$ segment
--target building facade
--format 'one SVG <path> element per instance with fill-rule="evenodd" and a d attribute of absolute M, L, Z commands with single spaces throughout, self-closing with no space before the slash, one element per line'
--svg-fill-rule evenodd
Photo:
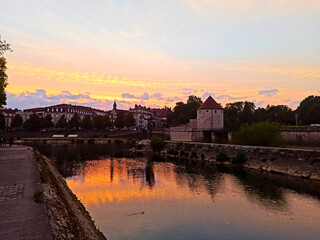
<path fill-rule="evenodd" d="M 175 127 L 170 128 L 170 136 L 171 140 L 182 141 L 190 141 L 213 142 L 218 142 L 218 139 L 226 134 L 228 139 L 228 133 L 223 131 L 224 125 L 223 109 L 210 95 L 203 104 L 199 108 L 197 111 L 197 119 L 190 119 L 189 123 L 181 126 Z"/>
<path fill-rule="evenodd" d="M 52 116 L 52 120 L 55 125 L 63 114 L 65 116 L 68 122 L 71 119 L 75 113 L 79 114 L 81 120 L 87 115 L 91 117 L 92 118 L 97 115 L 106 115 L 107 113 L 105 111 L 89 107 L 76 105 L 66 104 L 57 104 L 59 105 L 54 105 L 45 107 L 37 108 L 25 109 L 23 118 L 24 118 L 24 121 L 30 117 L 30 115 L 34 114 L 34 113 L 40 116 L 40 117 L 44 117 L 50 114 Z"/>

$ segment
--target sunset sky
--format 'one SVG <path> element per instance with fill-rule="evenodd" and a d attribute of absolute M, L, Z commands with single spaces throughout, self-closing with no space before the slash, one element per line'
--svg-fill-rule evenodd
<path fill-rule="evenodd" d="M 210 94 L 221 104 L 238 101 L 253 101 L 258 106 L 285 104 L 295 109 L 301 100 L 310 95 L 320 95 L 320 0 L 135 0 L 97 0 L 93 1 L 77 0 L 58 1 L 54 0 L 38 1 L 11 0 L 1 2 L 0 27 L 0 37 L 10 43 L 14 51 L 5 55 L 8 62 L 9 85 L 7 89 L 7 107 L 22 109 L 65 102 L 90 106 L 103 109 L 111 109 L 113 101 L 117 99 L 119 108 L 126 108 L 138 104 L 155 107 L 174 106 L 177 101 L 186 101 L 188 95 L 192 94 L 200 97 L 204 100 Z"/>

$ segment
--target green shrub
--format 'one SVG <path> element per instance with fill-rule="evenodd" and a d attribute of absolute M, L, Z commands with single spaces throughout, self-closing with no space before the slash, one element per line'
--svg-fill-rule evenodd
<path fill-rule="evenodd" d="M 229 158 L 225 150 L 223 149 L 218 149 L 217 152 L 216 157 L 216 161 L 219 162 L 224 162 L 229 161 Z"/>
<path fill-rule="evenodd" d="M 153 136 L 152 138 L 151 136 L 151 140 L 150 144 L 153 151 L 160 151 L 164 149 L 165 145 L 165 140 L 163 138 L 155 136 Z"/>
<path fill-rule="evenodd" d="M 189 152 L 186 152 L 185 155 L 185 157 L 188 157 L 189 156 Z"/>
<path fill-rule="evenodd" d="M 202 153 L 201 156 L 201 160 L 204 160 L 205 158 L 205 154 Z"/>
<path fill-rule="evenodd" d="M 144 146 L 143 144 L 137 144 L 136 147 L 136 149 L 141 150 L 145 147 Z"/>
<path fill-rule="evenodd" d="M 232 143 L 237 144 L 243 145 L 266 146 L 274 147 L 281 146 L 280 125 L 276 123 L 264 122 L 261 122 L 254 124 L 241 127 L 241 128 L 234 136 Z"/>
<path fill-rule="evenodd" d="M 241 165 L 247 161 L 247 158 L 244 152 L 240 150 L 239 150 L 236 155 L 236 157 L 235 155 L 232 159 L 232 164 Z"/>
<path fill-rule="evenodd" d="M 198 157 L 196 152 L 194 150 L 191 154 L 191 158 L 197 158 Z"/>
<path fill-rule="evenodd" d="M 182 149 L 180 152 L 180 156 L 184 156 L 185 154 L 185 153 Z"/>
<path fill-rule="evenodd" d="M 180 153 L 178 151 L 173 149 L 169 149 L 167 152 L 167 154 L 173 155 L 177 155 Z"/>

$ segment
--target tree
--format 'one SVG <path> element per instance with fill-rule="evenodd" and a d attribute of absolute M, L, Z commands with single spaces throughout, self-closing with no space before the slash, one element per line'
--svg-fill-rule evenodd
<path fill-rule="evenodd" d="M 5 118 L 4 113 L 3 115 L 0 111 L 0 130 L 4 130 L 5 128 Z"/>
<path fill-rule="evenodd" d="M 54 123 L 53 123 L 51 114 L 46 115 L 44 118 L 41 119 L 42 121 L 41 127 L 44 128 L 50 128 L 54 126 Z"/>
<path fill-rule="evenodd" d="M 69 127 L 72 128 L 76 128 L 78 129 L 81 125 L 81 121 L 80 117 L 78 113 L 74 113 L 73 117 L 72 117 L 68 123 Z"/>
<path fill-rule="evenodd" d="M 307 125 L 308 124 L 316 123 L 320 123 L 320 96 L 313 96 L 313 95 L 306 98 L 302 101 L 297 109 L 298 119 L 302 121 L 302 123 Z"/>
<path fill-rule="evenodd" d="M 117 115 L 117 117 L 114 123 L 115 127 L 118 127 L 116 128 L 121 129 L 125 127 L 125 120 L 124 122 L 125 114 L 122 112 L 118 112 Z"/>
<path fill-rule="evenodd" d="M 7 70 L 6 63 L 7 63 L 5 58 L 4 57 L 4 53 L 7 51 L 12 51 L 10 44 L 9 44 L 4 40 L 3 42 L 1 39 L 1 35 L 0 37 L 0 107 L 3 107 L 1 106 L 6 105 L 6 97 L 5 88 L 7 87 L 8 83 L 7 78 L 8 80 L 8 77 L 6 73 L 6 68 Z"/>
<path fill-rule="evenodd" d="M 134 116 L 131 112 L 128 112 L 125 116 L 124 120 L 125 126 L 129 128 L 130 131 L 130 127 L 135 125 L 136 123 Z"/>
<path fill-rule="evenodd" d="M 68 123 L 66 118 L 64 114 L 62 115 L 61 116 L 56 124 L 56 127 L 59 128 L 66 128 L 68 127 Z"/>
<path fill-rule="evenodd" d="M 196 119 L 197 117 L 197 109 L 201 106 L 203 102 L 202 102 L 201 98 L 192 95 L 188 97 L 187 103 L 179 102 L 177 102 L 175 108 L 174 106 L 174 111 L 172 115 L 172 119 L 173 118 L 175 122 L 182 124 L 188 123 L 187 122 L 191 119 Z"/>
<path fill-rule="evenodd" d="M 87 129 L 87 130 L 92 129 L 93 125 L 91 118 L 89 115 L 85 115 L 82 121 L 82 128 Z"/>
<path fill-rule="evenodd" d="M 108 128 L 112 126 L 112 123 L 108 115 L 103 115 L 105 116 L 99 115 L 95 115 L 97 116 L 94 116 L 93 120 L 93 124 L 94 128 L 99 130 L 106 129 L 108 126 Z"/>
<path fill-rule="evenodd" d="M 12 118 L 11 125 L 11 127 L 16 128 L 18 128 L 22 126 L 23 124 L 23 119 L 21 115 L 17 114 Z"/>
<path fill-rule="evenodd" d="M 280 124 L 267 122 L 261 122 L 250 125 L 247 125 L 240 128 L 240 129 L 234 136 L 232 142 L 235 144 L 246 145 L 265 146 L 276 147 L 281 146 L 281 135 Z"/>
<path fill-rule="evenodd" d="M 41 128 L 41 118 L 35 113 L 33 113 L 24 123 L 24 127 L 28 129 L 29 130 L 36 130 Z"/>

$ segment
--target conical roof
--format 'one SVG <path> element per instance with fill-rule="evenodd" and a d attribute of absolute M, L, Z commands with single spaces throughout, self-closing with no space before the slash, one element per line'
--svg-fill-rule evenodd
<path fill-rule="evenodd" d="M 204 103 L 200 106 L 198 110 L 201 109 L 224 109 L 210 96 L 209 96 Z"/>

